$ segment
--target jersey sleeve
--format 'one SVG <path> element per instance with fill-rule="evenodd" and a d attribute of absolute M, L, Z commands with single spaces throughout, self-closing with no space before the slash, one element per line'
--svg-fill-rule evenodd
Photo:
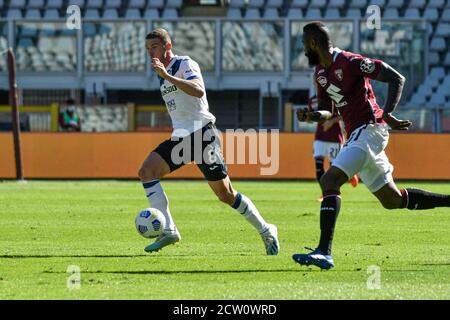
<path fill-rule="evenodd" d="M 358 76 L 367 77 L 371 79 L 375 79 L 378 75 L 382 67 L 382 61 L 380 60 L 364 57 L 360 55 L 355 55 L 350 58 L 349 66 L 351 74 Z"/>
<path fill-rule="evenodd" d="M 194 61 L 191 59 L 187 59 L 182 61 L 181 66 L 181 73 L 182 71 L 181 77 L 186 80 L 198 79 L 203 80 L 200 69 L 199 65 Z"/>

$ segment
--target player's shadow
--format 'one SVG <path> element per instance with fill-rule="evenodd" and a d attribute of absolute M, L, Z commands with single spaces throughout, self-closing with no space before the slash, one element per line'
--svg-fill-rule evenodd
<path fill-rule="evenodd" d="M 36 259 L 43 258 L 126 258 L 143 257 L 147 257 L 150 255 L 146 254 L 130 254 L 126 255 L 0 255 L 0 259 L 23 259 L 38 258 Z"/>
<path fill-rule="evenodd" d="M 211 274 L 234 273 L 285 273 L 289 272 L 294 273 L 317 272 L 320 272 L 320 270 L 308 269 L 303 270 L 289 269 L 259 270 L 251 269 L 253 270 L 247 270 L 159 270 L 125 271 L 83 271 L 83 273 L 90 274 L 117 274 L 140 275 L 160 275 L 183 274 Z M 44 271 L 44 273 L 60 273 L 62 272 L 56 271 Z"/>

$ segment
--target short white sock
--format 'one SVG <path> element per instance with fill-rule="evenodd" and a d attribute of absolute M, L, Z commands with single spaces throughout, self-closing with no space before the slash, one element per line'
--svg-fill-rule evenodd
<path fill-rule="evenodd" d="M 267 230 L 268 226 L 264 219 L 260 214 L 258 210 L 251 200 L 247 197 L 241 193 L 237 193 L 235 201 L 232 207 L 245 217 L 248 222 L 253 226 L 254 226 L 259 233 L 262 233 Z"/>
<path fill-rule="evenodd" d="M 169 206 L 169 202 L 167 197 L 158 179 L 147 182 L 144 182 L 143 185 L 146 195 L 151 207 L 155 208 L 161 211 L 164 215 L 166 222 L 165 231 L 175 231 L 176 229 L 175 225 L 170 213 Z"/>

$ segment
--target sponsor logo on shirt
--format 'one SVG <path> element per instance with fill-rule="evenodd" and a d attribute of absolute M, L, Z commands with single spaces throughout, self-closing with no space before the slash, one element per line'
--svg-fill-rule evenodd
<path fill-rule="evenodd" d="M 338 80 L 341 81 L 343 80 L 343 73 L 342 69 L 339 69 L 335 70 L 335 75 Z"/>
<path fill-rule="evenodd" d="M 318 83 L 323 87 L 325 87 L 327 83 L 327 81 L 326 77 L 322 76 L 321 76 L 317 78 Z"/>
<path fill-rule="evenodd" d="M 176 104 L 174 99 L 172 99 L 168 101 L 167 100 L 166 104 L 169 112 L 175 111 L 176 109 Z"/>
<path fill-rule="evenodd" d="M 173 85 L 169 87 L 165 87 L 165 85 L 161 91 L 162 97 L 163 97 L 168 94 L 172 92 L 173 92 L 177 91 L 177 87 L 174 85 Z"/>

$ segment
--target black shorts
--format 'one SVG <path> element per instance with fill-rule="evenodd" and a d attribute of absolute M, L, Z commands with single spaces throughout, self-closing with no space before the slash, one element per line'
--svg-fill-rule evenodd
<path fill-rule="evenodd" d="M 159 154 L 166 162 L 169 165 L 171 173 L 184 165 L 194 161 L 202 172 L 205 178 L 209 181 L 216 181 L 224 179 L 228 175 L 227 168 L 221 150 L 221 144 L 219 134 L 214 124 L 209 123 L 200 130 L 198 130 L 185 137 L 173 137 L 163 142 L 156 148 L 153 151 Z"/>

